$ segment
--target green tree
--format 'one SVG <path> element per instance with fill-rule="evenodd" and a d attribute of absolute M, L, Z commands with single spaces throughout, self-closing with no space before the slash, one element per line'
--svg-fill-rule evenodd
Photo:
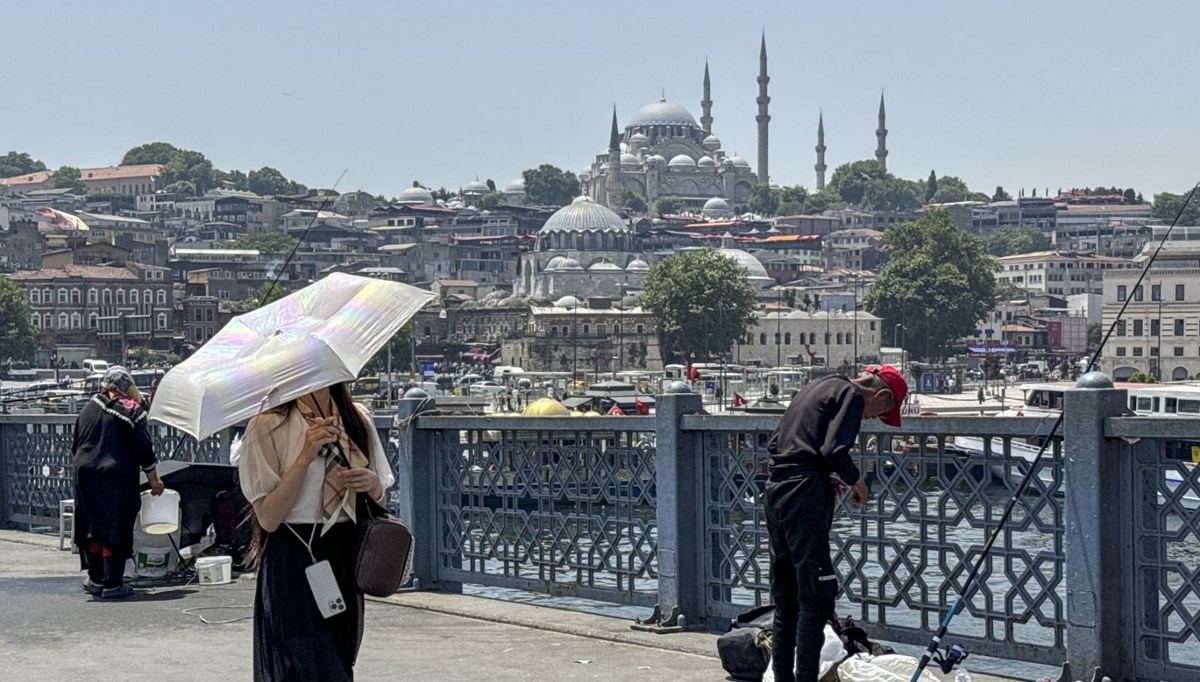
<path fill-rule="evenodd" d="M 981 193 L 971 191 L 963 180 L 955 176 L 942 176 L 938 181 L 937 189 L 930 203 L 950 203 L 966 201 L 989 201 L 989 197 Z"/>
<path fill-rule="evenodd" d="M 1182 195 L 1164 192 L 1153 195 L 1152 216 L 1168 223 L 1174 220 L 1179 213 L 1186 194 Z M 1191 225 L 1200 224 L 1200 207 L 1194 199 L 1183 211 L 1179 224 L 1184 225 Z"/>
<path fill-rule="evenodd" d="M 834 193 L 827 190 L 823 190 L 812 194 L 806 199 L 802 213 L 806 215 L 819 215 L 828 210 L 834 210 L 840 208 L 844 205 L 839 196 Z"/>
<path fill-rule="evenodd" d="M 733 344 L 744 338 L 750 325 L 755 321 L 756 291 L 747 281 L 747 271 L 732 259 L 713 249 L 699 249 L 675 254 L 655 264 L 647 274 L 643 284 L 642 306 L 656 314 L 664 347 L 674 352 L 677 357 L 707 359 L 710 355 L 728 352 Z"/>
<path fill-rule="evenodd" d="M 1035 225 L 1023 225 L 1021 226 L 1005 226 L 996 230 L 984 240 L 986 251 L 993 256 L 1000 257 L 1049 250 L 1050 242 Z"/>
<path fill-rule="evenodd" d="M 163 166 L 160 176 L 160 182 L 165 186 L 178 181 L 187 181 L 193 184 L 197 195 L 201 195 L 214 187 L 214 170 L 211 162 L 201 153 L 188 150 L 180 150 Z"/>
<path fill-rule="evenodd" d="M 932 203 L 934 197 L 938 191 L 938 180 L 935 171 L 931 170 L 926 183 L 925 196 L 925 204 Z"/>
<path fill-rule="evenodd" d="M 1002 186 L 997 186 L 996 189 L 991 198 L 992 202 L 1011 201 L 1012 198 L 1010 194 L 1006 192 Z"/>
<path fill-rule="evenodd" d="M 487 179 L 485 184 L 488 186 L 490 192 L 494 192 L 497 191 L 496 183 L 491 178 Z"/>
<path fill-rule="evenodd" d="M 238 170 L 222 171 L 214 169 L 214 186 L 243 191 L 248 191 L 248 179 L 246 173 Z"/>
<path fill-rule="evenodd" d="M 872 160 L 860 160 L 838 166 L 834 171 L 825 190 L 836 194 L 844 203 L 852 205 L 862 205 L 864 196 L 869 185 L 877 181 L 885 180 L 892 177 L 878 161 Z"/>
<path fill-rule="evenodd" d="M 627 188 L 621 195 L 621 205 L 635 212 L 644 213 L 647 211 L 647 205 L 644 199 L 638 194 Z"/>
<path fill-rule="evenodd" d="M 0 360 L 26 361 L 31 360 L 37 347 L 36 334 L 31 322 L 31 308 L 26 291 L 7 276 L 0 276 Z"/>
<path fill-rule="evenodd" d="M 486 209 L 492 209 L 506 204 L 506 195 L 502 192 L 494 191 L 490 191 L 481 196 L 481 206 Z"/>
<path fill-rule="evenodd" d="M 803 202 L 788 201 L 784 201 L 779 204 L 777 215 L 781 216 L 800 215 L 805 213 L 804 209 L 805 205 Z"/>
<path fill-rule="evenodd" d="M 994 263 L 986 254 L 980 241 L 974 235 L 958 230 L 946 210 L 935 209 L 928 212 L 921 220 L 903 223 L 889 228 L 883 239 L 890 258 L 868 291 L 865 306 L 872 313 L 884 319 L 884 330 L 903 323 L 911 347 L 919 356 L 942 356 L 943 345 L 972 332 L 980 319 L 991 310 L 995 299 Z"/>
<path fill-rule="evenodd" d="M 272 281 L 263 283 L 252 297 L 242 302 L 245 307 L 249 310 L 253 310 L 276 301 L 286 296 L 288 292 L 280 285 Z"/>
<path fill-rule="evenodd" d="M 780 199 L 780 190 L 773 190 L 767 186 L 760 184 L 753 187 L 751 193 L 748 207 L 751 212 L 763 216 L 774 216 L 779 209 Z"/>
<path fill-rule="evenodd" d="M 1087 328 L 1087 345 L 1089 350 L 1093 350 L 1099 347 L 1103 337 L 1103 328 L 1101 323 L 1090 323 Z"/>
<path fill-rule="evenodd" d="M 167 142 L 153 142 L 140 145 L 130 149 L 124 155 L 119 165 L 123 166 L 149 164 L 167 165 L 182 150 Z"/>
<path fill-rule="evenodd" d="M 781 203 L 789 202 L 802 204 L 807 200 L 809 193 L 805 187 L 798 185 L 780 187 L 779 194 L 779 198 Z"/>
<path fill-rule="evenodd" d="M 526 188 L 526 194 L 530 204 L 537 206 L 565 206 L 575 199 L 580 193 L 580 184 L 575 174 L 569 171 L 564 171 L 550 164 L 543 164 L 534 169 L 525 170 L 522 175 Z"/>
<path fill-rule="evenodd" d="M 450 191 L 443 187 L 438 188 L 440 189 L 430 191 L 435 201 L 439 201 L 448 202 L 456 196 L 455 193 Z M 414 187 L 418 187 L 421 186 L 414 182 Z"/>
<path fill-rule="evenodd" d="M 56 189 L 70 189 L 76 193 L 85 193 L 85 186 L 81 179 L 81 174 L 79 168 L 70 166 L 62 166 L 54 173 L 53 180 L 53 184 Z"/>
<path fill-rule="evenodd" d="M 1138 194 L 1134 188 L 1128 188 L 1123 191 L 1124 204 L 1136 204 Z"/>
<path fill-rule="evenodd" d="M 914 210 L 922 205 L 921 196 L 923 189 L 920 183 L 892 177 L 872 181 L 866 186 L 861 204 L 866 208 L 878 211 L 897 211 Z"/>
<path fill-rule="evenodd" d="M 264 254 L 279 254 L 289 252 L 296 244 L 298 240 L 282 232 L 263 232 L 261 233 L 245 233 L 230 241 L 223 244 L 218 248 L 234 249 L 257 250 Z"/>
<path fill-rule="evenodd" d="M 22 175 L 47 170 L 44 163 L 31 157 L 28 153 L 9 151 L 8 153 L 0 157 L 0 178 Z"/>
<path fill-rule="evenodd" d="M 178 180 L 166 186 L 162 189 L 166 192 L 188 197 L 192 197 L 196 196 L 196 189 L 194 183 L 186 180 Z"/>
<path fill-rule="evenodd" d="M 659 217 L 678 214 L 683 206 L 683 198 L 673 195 L 668 195 L 659 198 L 656 202 L 656 209 Z"/>
<path fill-rule="evenodd" d="M 249 191 L 262 196 L 275 196 L 290 193 L 289 181 L 279 170 L 265 166 L 257 170 L 251 170 L 247 176 L 247 184 Z"/>

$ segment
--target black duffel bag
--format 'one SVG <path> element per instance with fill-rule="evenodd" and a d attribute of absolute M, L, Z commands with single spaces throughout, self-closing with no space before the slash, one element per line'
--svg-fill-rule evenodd
<path fill-rule="evenodd" d="M 732 621 L 730 631 L 718 637 L 717 642 L 718 653 L 724 670 L 733 680 L 749 680 L 760 682 L 767 669 L 771 654 L 771 640 L 773 633 L 773 605 L 766 605 L 741 614 Z"/>

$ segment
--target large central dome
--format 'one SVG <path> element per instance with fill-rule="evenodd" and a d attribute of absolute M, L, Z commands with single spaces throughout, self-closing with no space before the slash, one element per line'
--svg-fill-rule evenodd
<path fill-rule="evenodd" d="M 575 198 L 572 203 L 558 210 L 548 219 L 539 232 L 543 233 L 587 231 L 613 231 L 624 232 L 630 229 L 619 215 L 609 208 L 594 202 L 587 195 Z"/>
<path fill-rule="evenodd" d="M 696 120 L 684 107 L 664 99 L 649 104 L 641 108 L 629 121 L 628 127 L 663 125 L 676 125 L 698 127 Z"/>

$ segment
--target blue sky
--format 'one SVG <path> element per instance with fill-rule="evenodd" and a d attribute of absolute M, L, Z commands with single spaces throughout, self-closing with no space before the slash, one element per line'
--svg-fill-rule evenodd
<path fill-rule="evenodd" d="M 726 148 L 755 162 L 755 82 L 760 31 L 766 30 L 771 76 L 771 175 L 775 182 L 812 187 L 816 120 L 824 109 L 828 166 L 872 156 L 879 89 L 886 88 L 891 171 L 905 177 L 953 174 L 980 190 L 1108 185 L 1134 186 L 1144 193 L 1185 190 L 1200 177 L 1199 89 L 1194 84 L 1198 3 L 1060 2 L 634 2 L 518 1 L 502 2 L 170 2 L 5 2 L 0 50 L 0 151 L 25 150 L 50 165 L 110 165 L 138 143 L 161 140 L 204 152 L 219 168 L 247 170 L 269 164 L 309 186 L 328 186 L 348 168 L 341 190 L 360 188 L 393 196 L 414 181 L 457 189 L 477 176 L 503 185 L 526 168 L 547 162 L 578 172 L 605 146 L 613 103 L 623 124 L 639 107 L 665 94 L 699 116 L 703 62 L 708 57 L 713 81 L 714 129 Z"/>

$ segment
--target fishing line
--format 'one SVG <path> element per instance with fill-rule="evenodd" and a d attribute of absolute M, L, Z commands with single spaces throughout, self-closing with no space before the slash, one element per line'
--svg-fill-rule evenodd
<path fill-rule="evenodd" d="M 269 297 L 274 291 L 279 280 L 294 256 L 300 245 L 304 243 L 305 238 L 320 217 L 320 213 L 326 210 L 335 195 L 326 195 L 326 197 L 314 214 L 307 227 L 293 246 L 284 262 L 279 268 L 274 280 L 268 286 L 266 290 L 263 294 L 263 297 Z M 344 169 L 331 189 L 334 192 L 348 171 L 348 169 Z"/>
<path fill-rule="evenodd" d="M 1047 449 L 1053 442 L 1064 420 L 1065 412 L 1060 412 L 1052 427 L 1048 436 L 1044 438 L 1036 456 L 1032 461 L 1029 469 L 1007 503 L 997 525 L 989 537 L 965 580 L 963 589 L 946 614 L 931 640 L 929 647 L 922 656 L 910 682 L 918 682 L 922 673 L 931 661 L 936 657 L 944 673 L 948 673 L 967 655 L 960 647 L 948 647 L 943 658 L 939 651 L 941 641 L 954 617 L 975 588 L 978 575 L 994 544 L 1006 525 L 1017 502 L 1022 496 L 1037 473 L 1039 465 Z M 1143 268 L 1132 290 L 1138 290 L 1200 186 L 1198 182 L 1184 198 L 1176 215 Z M 1131 292 L 1124 302 L 1087 366 L 1086 370 L 1091 372 L 1134 297 Z"/>

